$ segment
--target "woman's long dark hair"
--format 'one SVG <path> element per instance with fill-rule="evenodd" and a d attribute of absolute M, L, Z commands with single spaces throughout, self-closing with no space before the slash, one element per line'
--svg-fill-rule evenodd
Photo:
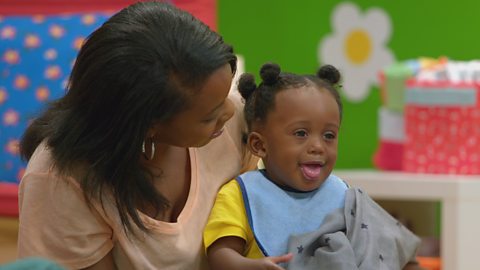
<path fill-rule="evenodd" d="M 55 165 L 61 174 L 69 175 L 80 166 L 88 169 L 78 180 L 89 203 L 94 199 L 101 201 L 106 188 L 112 191 L 125 230 L 132 230 L 132 221 L 142 230 L 147 231 L 136 210 L 138 206 L 151 206 L 158 212 L 163 212 L 168 205 L 167 199 L 154 188 L 151 174 L 140 164 L 141 146 L 149 127 L 156 121 L 165 121 L 186 108 L 190 99 L 213 72 L 229 62 L 233 74 L 236 69 L 236 59 L 232 47 L 224 43 L 221 37 L 191 15 L 168 4 L 157 2 L 141 2 L 128 7 L 113 16 L 89 36 L 79 53 L 70 76 L 67 92 L 65 96 L 51 103 L 45 111 L 33 121 L 24 134 L 20 144 L 21 156 L 28 161 L 40 143 L 45 141 L 53 156 Z"/>

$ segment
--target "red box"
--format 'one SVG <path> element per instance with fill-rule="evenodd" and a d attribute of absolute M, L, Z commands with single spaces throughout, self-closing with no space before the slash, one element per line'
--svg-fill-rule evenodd
<path fill-rule="evenodd" d="M 403 170 L 409 172 L 449 174 L 480 174 L 480 109 L 479 94 L 480 84 L 476 83 L 464 84 L 453 84 L 449 82 L 420 82 L 413 80 L 407 83 L 404 114 L 405 118 L 405 140 L 403 160 Z"/>

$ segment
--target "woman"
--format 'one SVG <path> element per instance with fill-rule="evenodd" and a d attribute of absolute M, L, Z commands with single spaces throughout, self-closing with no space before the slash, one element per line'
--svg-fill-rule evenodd
<path fill-rule="evenodd" d="M 21 141 L 21 155 L 30 162 L 20 185 L 19 200 L 20 210 L 19 257 L 38 256 L 53 260 L 66 267 L 76 269 L 207 269 L 202 240 L 202 232 L 218 188 L 240 172 L 244 152 L 241 140 L 243 125 L 242 116 L 233 114 L 242 107 L 238 98 L 232 100 L 227 97 L 236 67 L 236 58 L 231 47 L 223 42 L 221 37 L 191 15 L 165 3 L 146 2 L 134 4 L 114 15 L 89 37 L 80 51 L 72 71 L 66 95 L 52 103 L 28 128 Z"/>

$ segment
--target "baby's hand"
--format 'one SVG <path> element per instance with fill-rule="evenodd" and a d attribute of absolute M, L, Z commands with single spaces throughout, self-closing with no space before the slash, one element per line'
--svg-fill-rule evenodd
<path fill-rule="evenodd" d="M 293 257 L 293 253 L 289 253 L 281 256 L 276 256 L 266 257 L 261 259 L 257 259 L 255 263 L 255 264 L 260 267 L 255 267 L 255 269 L 262 270 L 285 270 L 277 264 L 280 263 L 284 263 L 290 261 Z"/>

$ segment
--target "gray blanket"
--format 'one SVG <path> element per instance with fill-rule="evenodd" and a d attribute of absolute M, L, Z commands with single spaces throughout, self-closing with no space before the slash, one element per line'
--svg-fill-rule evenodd
<path fill-rule="evenodd" d="M 367 270 L 380 270 L 384 269 L 393 270 L 401 269 L 409 262 L 414 262 L 417 249 L 421 240 L 391 216 L 360 189 L 351 188 L 347 190 L 344 209 L 340 209 L 326 217 L 325 221 L 318 230 L 310 233 L 290 237 L 288 247 L 295 257 L 289 262 L 286 270 L 321 270 L 325 269 L 344 270 L 358 269 Z"/>

